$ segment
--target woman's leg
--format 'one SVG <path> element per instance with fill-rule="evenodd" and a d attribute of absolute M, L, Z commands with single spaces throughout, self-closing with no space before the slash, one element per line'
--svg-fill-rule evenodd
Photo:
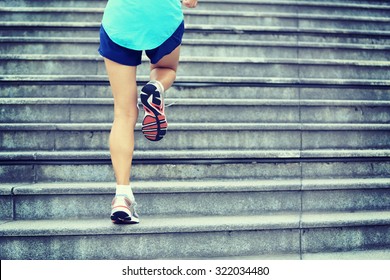
<path fill-rule="evenodd" d="M 105 63 L 114 99 L 114 120 L 109 139 L 111 158 L 117 183 L 119 185 L 129 185 L 130 176 L 133 152 L 134 148 L 134 130 L 138 116 L 137 97 L 136 72 L 136 67 L 122 65 L 105 58 Z"/>
<path fill-rule="evenodd" d="M 136 67 L 122 65 L 105 58 L 105 64 L 114 98 L 114 120 L 111 131 L 109 140 L 111 157 L 113 167 L 117 184 L 116 189 L 116 194 L 112 202 L 111 220 L 115 223 L 138 223 L 139 219 L 135 209 L 135 199 L 130 186 L 130 177 L 134 145 L 134 130 L 138 116 L 136 76 Z"/>

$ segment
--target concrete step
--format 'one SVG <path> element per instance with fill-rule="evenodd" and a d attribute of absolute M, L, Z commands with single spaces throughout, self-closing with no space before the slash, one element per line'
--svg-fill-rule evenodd
<path fill-rule="evenodd" d="M 244 12 L 220 11 L 213 10 L 209 11 L 201 10 L 185 10 L 185 21 L 189 24 L 210 24 L 225 25 L 223 24 L 238 25 L 287 26 L 296 26 L 297 16 L 295 13 L 291 14 L 273 13 Z M 103 12 L 103 8 L 56 8 L 34 7 L 7 7 L 5 8 L 0 8 L 0 15 L 3 21 L 13 22 L 23 21 L 46 22 L 100 22 L 102 18 Z M 384 18 L 377 18 L 381 22 L 386 22 Z M 367 21 L 365 17 L 359 20 Z M 309 16 L 304 16 L 301 18 L 306 18 Z M 335 19 L 340 18 L 338 15 Z"/>
<path fill-rule="evenodd" d="M 381 213 L 360 212 L 354 213 L 333 213 L 326 215 L 307 213 L 302 213 L 302 227 L 306 228 L 302 233 L 303 244 L 302 249 L 303 253 L 335 252 L 356 250 L 373 249 L 389 249 L 388 242 L 390 228 L 385 221 L 388 214 L 385 211 Z M 343 228 L 341 224 L 344 224 L 345 219 L 349 221 L 346 223 L 352 226 Z M 379 239 L 382 239 L 381 244 L 375 242 Z M 378 219 L 378 223 L 372 221 Z M 373 214 L 379 216 L 372 217 Z M 328 226 L 333 223 L 333 227 Z M 311 228 L 309 229 L 309 224 Z"/>
<path fill-rule="evenodd" d="M 306 14 L 302 12 L 271 12 L 239 11 L 207 10 L 186 9 L 184 12 L 185 20 L 188 24 L 245 25 L 262 26 L 286 26 L 319 27 L 338 28 L 347 26 L 354 29 L 389 30 L 389 22 L 388 13 L 385 17 L 369 16 L 364 16 L 353 14 L 338 14 L 331 14 L 321 11 L 320 15 L 312 12 Z M 77 21 L 93 22 L 100 21 L 103 13 L 103 9 L 95 8 L 35 8 L 27 7 L 21 8 L 18 7 L 14 8 L 0 8 L 0 13 L 5 21 L 40 21 L 44 22 L 51 21 L 79 22 Z"/>
<path fill-rule="evenodd" d="M 206 258 L 202 258 L 202 260 L 284 260 L 282 261 L 290 260 L 332 260 L 330 261 L 339 260 L 390 260 L 390 249 L 375 249 L 371 250 L 356 250 L 340 252 L 311 253 L 299 254 L 266 255 L 246 256 L 236 256 L 222 257 Z"/>
<path fill-rule="evenodd" d="M 318 79 L 268 78 L 208 77 L 178 76 L 174 86 L 167 91 L 167 97 L 180 99 L 187 98 L 195 99 L 200 98 L 218 98 L 222 100 L 229 99 L 280 99 L 297 100 L 301 99 L 332 100 L 364 100 L 381 101 L 390 100 L 390 82 L 382 80 L 342 79 Z M 106 75 L 34 75 L 1 75 L 0 80 L 0 88 L 3 98 L 24 98 L 28 97 L 35 98 L 113 98 Z M 149 80 L 149 76 L 138 76 L 139 89 Z"/>
<path fill-rule="evenodd" d="M 179 72 L 185 75 L 190 74 L 194 76 L 204 75 L 205 67 L 209 75 L 222 77 L 226 76 L 241 77 L 260 77 L 301 78 L 346 79 L 361 79 L 388 80 L 389 76 L 390 63 L 385 61 L 343 60 L 292 59 L 288 59 L 236 58 L 200 57 L 182 57 L 181 59 Z M 100 56 L 90 55 L 81 55 L 77 56 L 67 55 L 0 55 L 0 68 L 5 75 L 27 75 L 31 74 L 72 75 L 78 74 L 101 75 L 105 74 L 104 62 Z M 149 73 L 149 63 L 145 62 L 139 69 L 139 74 L 144 75 Z"/>
<path fill-rule="evenodd" d="M 300 181 L 296 180 L 287 181 L 245 180 L 235 181 L 229 180 L 199 181 L 189 180 L 191 181 L 144 182 L 132 182 L 134 191 L 137 201 L 139 215 L 192 215 L 196 216 L 225 215 L 248 215 L 271 212 L 300 211 L 299 192 Z M 4 219 L 30 220 L 43 219 L 107 218 L 110 214 L 110 204 L 115 192 L 115 183 L 87 183 L 39 184 L 19 186 L 15 185 L 4 185 L 3 190 L 8 186 L 8 194 L 1 197 L 11 199 L 15 210 L 13 216 Z"/>
<path fill-rule="evenodd" d="M 268 27 L 224 25 L 187 24 L 184 38 L 197 40 L 202 39 L 225 40 L 232 40 L 237 41 L 246 40 L 291 42 L 295 45 L 297 41 L 302 42 L 310 42 L 352 44 L 372 44 L 374 41 L 376 45 L 381 44 L 390 45 L 390 32 L 386 31 L 366 30 L 327 28 Z M 0 36 L 5 37 L 15 36 L 20 37 L 65 37 L 92 38 L 97 39 L 99 35 L 100 22 L 33 22 L 29 21 L 15 22 L 0 21 Z"/>
<path fill-rule="evenodd" d="M 390 178 L 350 178 L 348 179 L 327 179 L 255 180 L 161 181 L 140 181 L 132 182 L 132 186 L 138 205 L 138 212 L 141 216 L 148 215 L 200 215 L 204 216 L 237 214 L 244 215 L 275 213 L 287 211 L 347 211 L 390 210 Z M 94 183 L 68 183 L 6 184 L 0 185 L 2 206 L 3 210 L 1 219 L 6 220 L 68 219 L 107 218 L 110 214 L 110 204 L 115 192 L 115 183 L 102 182 Z"/>
<path fill-rule="evenodd" d="M 215 123 L 190 123 L 176 124 L 169 124 L 169 135 L 157 143 L 146 140 L 140 130 L 140 125 L 137 125 L 135 136 L 136 149 L 145 150 L 190 149 L 236 149 L 240 148 L 245 149 L 293 149 L 299 147 L 300 132 L 298 124 L 284 125 L 286 124 L 264 125 L 238 123 L 234 124 L 228 123 L 223 124 Z M 39 150 L 85 150 L 108 149 L 108 139 L 112 124 L 108 123 L 105 124 L 16 124 L 12 125 L 4 124 L 0 125 L 2 134 L 1 139 L 1 147 L 3 151 Z M 368 135 L 375 134 L 374 138 L 387 133 L 369 131 Z M 370 143 L 376 147 L 378 143 Z"/>
<path fill-rule="evenodd" d="M 107 5 L 107 1 L 97 0 L 61 0 L 54 2 L 45 0 L 41 1 L 27 0 L 10 0 L 8 1 L 4 1 L 0 3 L 0 7 L 94 7 L 99 8 L 97 7 L 103 8 Z"/>
<path fill-rule="evenodd" d="M 305 260 L 390 260 L 390 249 L 378 249 L 374 250 L 352 251 L 325 253 L 303 254 L 302 259 Z M 286 256 L 280 256 L 279 259 L 284 259 L 289 257 L 288 255 Z M 291 260 L 295 256 L 290 256 Z"/>
<path fill-rule="evenodd" d="M 357 14 L 369 16 L 384 16 L 388 15 L 389 6 L 387 2 L 381 1 L 294 1 L 273 1 L 273 2 L 257 0 L 258 1 L 250 1 L 246 0 L 242 1 L 238 0 L 230 1 L 218 1 L 214 0 L 210 1 L 205 0 L 198 3 L 197 10 L 231 11 L 234 5 L 234 10 L 241 11 L 249 11 L 262 12 L 266 11 L 273 12 L 292 12 L 315 13 L 338 14 L 350 14 L 355 15 Z M 89 7 L 104 8 L 107 1 L 58 1 L 54 2 L 50 1 L 34 1 L 28 0 L 18 1 L 12 0 L 14 1 L 4 1 L 4 3 L 0 3 L 0 6 L 5 7 L 61 7 L 84 8 Z M 189 9 L 183 8 L 185 12 Z"/>
<path fill-rule="evenodd" d="M 383 17 L 371 16 L 364 16 L 353 14 L 346 15 L 344 14 L 330 14 L 320 10 L 320 14 L 314 14 L 312 10 L 306 14 L 302 11 L 298 12 L 273 12 L 240 11 L 236 10 L 232 11 L 217 10 L 187 9 L 184 11 L 185 17 L 185 21 L 189 24 L 239 25 L 250 26 L 266 26 L 295 27 L 299 26 L 303 28 L 323 27 L 332 28 L 345 28 L 369 30 L 390 30 L 390 20 L 387 14 Z M 54 8 L 42 7 L 0 7 L 0 15 L 3 21 L 13 21 L 58 22 L 100 22 L 102 18 L 103 12 L 103 8 L 64 8 L 58 7 Z"/>
<path fill-rule="evenodd" d="M 291 12 L 302 13 L 323 14 L 352 15 L 381 16 L 387 16 L 389 8 L 387 2 L 381 1 L 368 1 L 364 2 L 358 1 L 353 2 L 349 1 L 272 1 L 272 4 L 268 1 L 237 1 L 203 1 L 199 3 L 197 9 L 214 10 L 231 10 L 233 4 L 235 10 L 242 11 L 251 11 L 262 12 L 266 11 L 271 12 Z"/>
<path fill-rule="evenodd" d="M 264 180 L 273 179 L 280 179 L 287 180 L 301 178 L 305 179 L 324 178 L 353 178 L 390 177 L 390 171 L 389 150 L 321 150 L 203 150 L 147 151 L 136 150 L 134 154 L 132 173 L 132 180 L 149 180 L 153 181 L 157 178 L 162 181 L 171 180 L 189 180 L 260 179 Z M 109 152 L 105 151 L 48 151 L 0 152 L 0 179 L 0 183 L 40 182 L 113 182 L 114 179 Z"/>
<path fill-rule="evenodd" d="M 0 225 L 1 239 L 0 243 L 2 248 L 1 259 L 17 258 L 42 259 L 140 259 L 202 257 L 210 257 L 263 254 L 270 253 L 296 253 L 299 249 L 299 215 L 295 213 L 289 213 L 272 216 L 233 216 L 223 217 L 219 216 L 203 217 L 144 217 L 139 225 L 120 227 L 111 223 L 109 219 L 79 220 L 74 221 L 70 220 L 18 221 L 10 222 Z M 108 240 L 125 245 L 112 251 L 112 246 L 106 247 Z M 58 250 L 49 244 L 57 242 L 62 249 Z M 34 246 L 34 244 L 45 242 L 46 246 Z M 131 242 L 132 250 L 123 250 L 119 249 L 129 247 Z M 16 245 L 15 240 L 22 246 Z M 221 244 L 230 244 L 225 247 Z M 80 237 L 85 241 L 81 243 Z M 237 241 L 232 243 L 232 238 Z"/>
<path fill-rule="evenodd" d="M 281 7 L 286 6 L 299 6 L 297 7 L 312 6 L 325 7 L 329 6 L 337 8 L 351 8 L 355 7 L 384 9 L 388 9 L 389 4 L 387 2 L 380 0 L 345 0 L 347 1 L 333 0 L 314 1 L 308 0 L 276 0 L 272 2 L 272 5 Z M 16 7 L 21 6 L 42 7 L 40 6 L 49 7 L 92 7 L 105 7 L 107 1 L 101 0 L 60 0 L 53 3 L 52 1 L 44 0 L 38 2 L 33 0 L 9 0 L 9 1 L 1 3 L 1 7 L 14 6 Z M 231 5 L 243 6 L 248 5 L 248 10 L 252 10 L 256 6 L 270 5 L 269 1 L 261 0 L 204 0 L 200 3 L 198 3 L 197 9 L 205 8 L 213 5 L 222 7 L 228 4 Z M 183 9 L 187 9 L 185 6 Z"/>
<path fill-rule="evenodd" d="M 364 250 L 383 249 L 389 248 L 390 211 L 365 211 L 353 213 L 305 213 L 301 214 L 292 212 L 283 214 L 248 216 L 173 217 L 144 217 L 139 225 L 121 227 L 111 224 L 110 219 L 76 220 L 47 220 L 6 222 L 0 225 L 1 259 L 140 259 L 171 258 L 202 258 L 275 254 L 305 254 Z M 106 246 L 113 243 L 118 244 L 129 244 L 116 247 Z M 127 250 L 129 245 L 133 250 Z M 231 244 L 223 247 L 222 244 Z"/>
<path fill-rule="evenodd" d="M 181 98 L 175 99 L 165 98 L 166 112 L 170 123 L 187 123 L 191 122 L 206 123 L 212 122 L 223 123 L 264 123 L 292 123 L 296 122 L 317 123 L 390 123 L 390 101 L 358 100 L 319 100 L 303 99 L 299 100 L 283 99 L 221 99 Z M 113 121 L 113 98 L 0 98 L 0 123 L 100 123 Z M 142 108 L 137 122 L 142 122 L 143 115 Z"/>
<path fill-rule="evenodd" d="M 367 178 L 363 179 L 357 178 L 352 178 L 348 179 L 325 180 L 317 179 L 302 180 L 302 211 L 360 211 L 382 209 L 390 210 L 390 192 L 388 179 L 382 178 Z"/>
<path fill-rule="evenodd" d="M 215 40 L 205 39 L 201 40 L 191 39 L 184 39 L 181 51 L 181 56 L 196 56 L 238 57 L 281 58 L 302 58 L 357 60 L 390 60 L 390 45 L 348 44 L 321 43 L 298 42 L 295 44 L 288 42 L 251 41 Z M 95 54 L 98 48 L 99 42 L 98 38 L 73 38 L 15 37 L 0 37 L 0 54 L 54 54 L 62 55 L 66 54 L 83 55 Z"/>
<path fill-rule="evenodd" d="M 168 132 L 164 139 L 158 142 L 151 142 L 145 139 L 140 130 L 140 124 L 137 125 L 135 133 L 135 149 L 145 151 L 149 150 L 194 149 L 241 149 L 246 150 L 257 149 L 262 150 L 277 149 L 390 149 L 390 124 L 338 124 L 292 123 L 288 124 L 282 123 L 187 123 L 179 124 L 171 123 L 168 128 Z M 99 124 L 83 123 L 76 124 L 48 123 L 46 124 L 0 124 L 1 138 L 1 150 L 6 151 L 39 150 L 50 151 L 85 150 L 108 149 L 108 139 L 112 124 L 108 123 Z"/>

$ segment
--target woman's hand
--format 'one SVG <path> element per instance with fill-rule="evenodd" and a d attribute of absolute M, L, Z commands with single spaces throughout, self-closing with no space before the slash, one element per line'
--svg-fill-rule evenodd
<path fill-rule="evenodd" d="M 198 0 L 183 0 L 182 2 L 184 6 L 186 6 L 188 8 L 195 8 L 197 5 Z"/>

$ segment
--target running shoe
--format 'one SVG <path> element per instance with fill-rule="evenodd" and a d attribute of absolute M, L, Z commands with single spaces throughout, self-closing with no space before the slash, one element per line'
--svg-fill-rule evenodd
<path fill-rule="evenodd" d="M 141 100 L 145 113 L 144 118 L 142 124 L 142 132 L 147 139 L 151 141 L 158 141 L 162 139 L 166 133 L 168 124 L 164 112 L 164 102 L 162 94 L 159 91 L 156 86 L 151 83 L 148 83 L 142 88 L 141 93 Z"/>
<path fill-rule="evenodd" d="M 116 195 L 112 201 L 112 205 L 111 218 L 112 222 L 116 224 L 134 224 L 139 223 L 139 217 L 135 210 L 136 206 L 136 202 L 131 202 L 127 195 Z"/>

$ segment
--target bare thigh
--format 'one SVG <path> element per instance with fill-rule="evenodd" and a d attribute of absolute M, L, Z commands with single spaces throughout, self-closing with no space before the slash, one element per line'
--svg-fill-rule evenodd
<path fill-rule="evenodd" d="M 114 112 L 116 117 L 125 116 L 135 118 L 138 113 L 138 109 L 136 112 L 135 110 L 137 102 L 137 96 L 136 73 L 136 67 L 122 65 L 107 59 L 105 59 L 106 69 L 108 74 L 111 87 L 114 99 Z"/>
<path fill-rule="evenodd" d="M 180 54 L 180 46 L 178 46 L 173 52 L 163 57 L 159 62 L 155 64 L 151 64 L 150 69 L 151 67 L 150 78 L 152 80 L 156 80 L 160 81 L 163 85 L 166 90 L 172 85 L 176 78 L 176 72 L 178 67 Z"/>
<path fill-rule="evenodd" d="M 167 68 L 177 71 L 178 66 L 179 62 L 180 52 L 180 47 L 179 45 L 176 49 L 169 54 L 160 59 L 156 64 L 151 64 L 151 70 L 155 69 L 156 68 Z"/>

